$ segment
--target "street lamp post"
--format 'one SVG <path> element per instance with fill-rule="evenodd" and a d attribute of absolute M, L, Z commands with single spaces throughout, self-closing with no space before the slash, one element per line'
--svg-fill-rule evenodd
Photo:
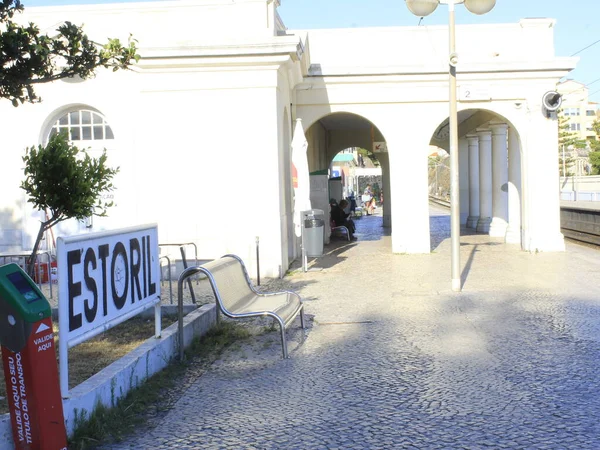
<path fill-rule="evenodd" d="M 451 221 L 451 265 L 452 291 L 461 291 L 460 260 L 460 215 L 459 192 L 459 169 L 457 108 L 456 85 L 456 70 L 457 58 L 455 46 L 455 5 L 463 3 L 470 12 L 480 15 L 488 12 L 495 6 L 496 0 L 405 0 L 408 8 L 415 16 L 422 17 L 431 14 L 439 4 L 447 4 L 449 13 L 449 105 L 450 159 L 450 185 Z"/>

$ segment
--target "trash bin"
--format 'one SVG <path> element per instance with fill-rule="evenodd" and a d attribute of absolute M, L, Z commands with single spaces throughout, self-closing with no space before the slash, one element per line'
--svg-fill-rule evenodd
<path fill-rule="evenodd" d="M 315 218 L 314 216 L 310 216 L 304 220 L 304 240 L 305 254 L 309 257 L 317 257 L 323 255 L 324 243 L 324 220 Z"/>

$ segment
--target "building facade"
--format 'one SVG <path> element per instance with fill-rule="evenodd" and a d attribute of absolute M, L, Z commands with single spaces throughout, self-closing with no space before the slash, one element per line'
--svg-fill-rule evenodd
<path fill-rule="evenodd" d="M 291 146 L 294 122 L 301 118 L 308 146 L 309 172 L 326 170 L 338 151 L 353 147 L 370 148 L 374 142 L 385 142 L 388 152 L 378 155 L 383 172 L 385 226 L 392 227 L 390 253 L 427 253 L 431 250 L 428 207 L 428 149 L 431 144 L 448 150 L 448 99 L 447 26 L 320 30 L 287 30 L 277 11 L 279 0 L 190 0 L 100 5 L 27 8 L 22 18 L 50 31 L 66 20 L 85 25 L 86 32 L 99 43 L 108 37 L 126 40 L 131 32 L 138 41 L 142 60 L 129 72 L 100 71 L 94 79 L 60 81 L 37 87 L 43 103 L 13 108 L 8 101 L 0 105 L 0 122 L 3 128 L 3 167 L 10 168 L 0 180 L 0 250 L 31 249 L 43 213 L 32 210 L 19 188 L 24 148 L 45 143 L 54 130 L 68 129 L 74 142 L 96 154 L 106 147 L 110 164 L 120 167 L 110 216 L 92 221 L 92 231 L 158 222 L 160 243 L 195 242 L 201 259 L 211 259 L 230 252 L 242 256 L 252 272 L 256 268 L 255 241 L 260 238 L 261 275 L 269 277 L 282 276 L 300 251 L 293 223 L 294 188 L 292 183 Z M 556 159 L 557 118 L 542 111 L 542 96 L 575 67 L 576 59 L 555 56 L 552 19 L 527 19 L 511 24 L 458 26 L 459 138 L 462 224 L 533 251 L 553 251 L 565 249 L 559 221 L 558 173 Z M 74 221 L 57 227 L 56 234 L 87 233 L 86 225 Z"/>
<path fill-rule="evenodd" d="M 567 79 L 557 85 L 557 90 L 562 96 L 562 101 L 560 114 L 567 118 L 571 133 L 579 140 L 585 141 L 598 139 L 593 129 L 593 122 L 598 120 L 598 103 L 589 101 L 589 88 L 584 84 L 571 79 Z"/>

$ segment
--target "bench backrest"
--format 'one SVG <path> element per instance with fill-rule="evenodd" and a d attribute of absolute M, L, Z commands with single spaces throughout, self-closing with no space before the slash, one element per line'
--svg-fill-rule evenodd
<path fill-rule="evenodd" d="M 239 309 L 237 305 L 245 305 L 250 298 L 256 295 L 256 293 L 251 286 L 251 282 L 248 276 L 243 262 L 236 257 L 231 255 L 226 255 L 221 258 L 202 265 L 202 267 L 209 271 L 213 278 L 216 286 L 211 283 L 215 296 L 221 307 L 230 312 L 234 313 Z"/>

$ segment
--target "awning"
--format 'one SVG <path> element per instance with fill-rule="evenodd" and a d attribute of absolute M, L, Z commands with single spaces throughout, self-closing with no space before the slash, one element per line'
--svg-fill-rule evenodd
<path fill-rule="evenodd" d="M 338 154 L 333 158 L 333 162 L 349 162 L 354 161 L 354 155 L 351 153 L 342 153 Z"/>

